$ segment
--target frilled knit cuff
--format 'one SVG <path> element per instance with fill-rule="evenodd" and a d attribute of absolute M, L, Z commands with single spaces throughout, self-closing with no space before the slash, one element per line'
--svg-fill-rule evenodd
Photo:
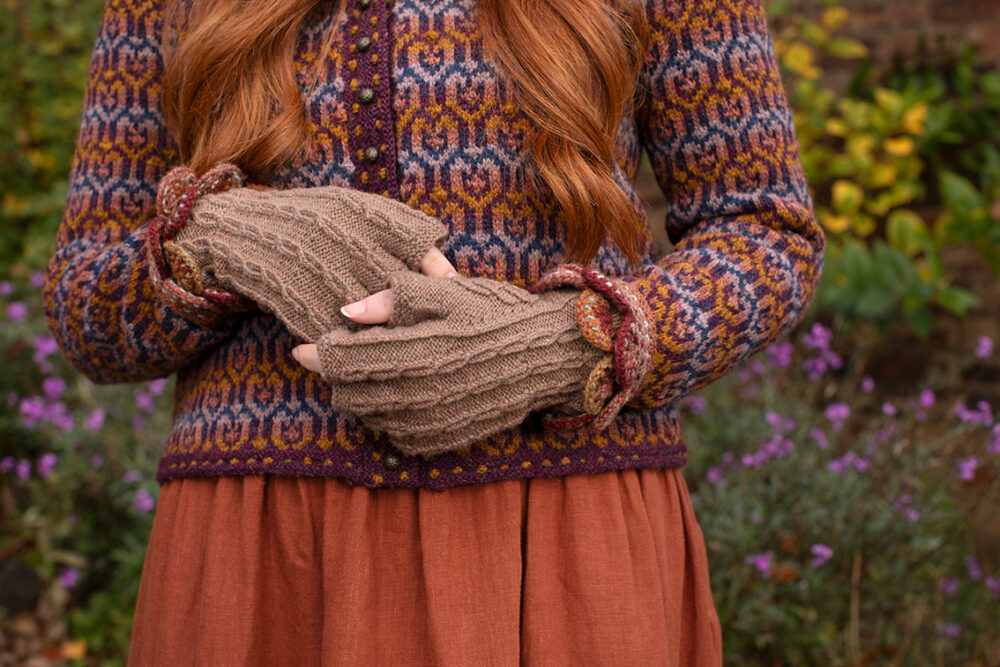
<path fill-rule="evenodd" d="M 577 304 L 577 321 L 584 336 L 591 344 L 607 352 L 590 374 L 585 388 L 584 413 L 567 416 L 546 415 L 542 424 L 547 430 L 582 429 L 602 431 L 610 425 L 622 407 L 636 395 L 651 370 L 654 328 L 652 313 L 644 299 L 627 282 L 611 278 L 598 271 L 570 263 L 560 265 L 545 273 L 529 290 L 535 294 L 569 284 L 583 290 Z"/>
<path fill-rule="evenodd" d="M 220 164 L 199 177 L 187 166 L 176 167 L 163 177 L 158 186 L 155 215 L 148 225 L 146 244 L 150 268 L 150 278 L 161 299 L 173 310 L 182 316 L 202 326 L 212 326 L 233 313 L 251 310 L 257 307 L 256 303 L 245 297 L 214 286 L 204 285 L 200 271 L 191 258 L 172 240 L 186 223 L 197 200 L 207 194 L 226 190 L 244 185 L 246 175 L 233 164 Z"/>

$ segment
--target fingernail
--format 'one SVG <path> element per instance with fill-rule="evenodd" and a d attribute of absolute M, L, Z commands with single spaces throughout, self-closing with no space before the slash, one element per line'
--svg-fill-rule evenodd
<path fill-rule="evenodd" d="M 450 278 L 458 276 L 458 273 L 454 271 L 452 271 L 446 274 L 447 279 L 448 278 Z"/>
<path fill-rule="evenodd" d="M 291 353 L 293 357 L 296 361 L 299 361 L 299 352 L 297 347 L 296 347 L 292 349 Z"/>
<path fill-rule="evenodd" d="M 364 300 L 352 303 L 344 306 L 340 309 L 343 315 L 348 318 L 355 317 L 364 313 L 366 309 L 366 303 Z"/>

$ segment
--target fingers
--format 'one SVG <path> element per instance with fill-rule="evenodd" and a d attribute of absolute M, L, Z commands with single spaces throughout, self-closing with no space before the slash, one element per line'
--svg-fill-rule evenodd
<path fill-rule="evenodd" d="M 391 289 L 386 289 L 371 295 L 359 301 L 341 307 L 341 313 L 352 321 L 364 324 L 376 324 L 388 322 L 393 312 L 393 295 Z"/>
<path fill-rule="evenodd" d="M 450 277 L 458 274 L 453 266 L 437 247 L 432 247 L 422 259 L 420 267 L 421 272 L 425 275 L 433 277 Z"/>
<path fill-rule="evenodd" d="M 371 324 L 386 324 L 390 327 L 409 326 L 418 322 L 445 316 L 450 308 L 447 295 L 452 284 L 449 280 L 427 276 L 411 271 L 399 271 L 389 273 L 389 289 L 378 292 L 357 302 L 345 305 L 341 310 L 344 316 L 358 323 Z M 456 277 L 460 274 L 452 273 Z"/>

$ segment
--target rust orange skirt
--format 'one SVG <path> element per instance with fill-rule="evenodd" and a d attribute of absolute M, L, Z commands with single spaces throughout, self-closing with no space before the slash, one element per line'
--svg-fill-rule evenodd
<path fill-rule="evenodd" d="M 286 477 L 228 477 L 165 482 L 161 492 L 142 575 L 128 665 L 459 665 L 722 665 L 721 633 L 711 595 L 703 536 L 692 510 L 686 484 L 678 470 L 631 470 L 619 472 L 457 487 L 441 493 L 419 489 L 366 489 L 333 479 Z"/>

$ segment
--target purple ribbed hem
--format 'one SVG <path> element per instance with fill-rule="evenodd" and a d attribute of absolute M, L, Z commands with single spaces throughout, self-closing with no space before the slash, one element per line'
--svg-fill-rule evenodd
<path fill-rule="evenodd" d="M 339 478 L 349 484 L 372 488 L 393 487 L 415 487 L 441 490 L 454 486 L 497 482 L 515 479 L 588 474 L 639 468 L 680 468 L 687 464 L 686 446 L 680 439 L 676 411 L 654 411 L 624 411 L 610 428 L 616 437 L 598 434 L 581 441 L 569 433 L 565 442 L 539 438 L 536 423 L 527 423 L 519 430 L 501 434 L 478 445 L 467 453 L 456 452 L 439 455 L 427 460 L 399 453 L 383 438 L 366 431 L 371 437 L 358 442 L 338 444 L 327 438 L 306 438 L 279 448 L 262 435 L 245 442 L 218 443 L 211 446 L 201 445 L 196 432 L 171 434 L 167 452 L 160 461 L 156 479 L 161 483 L 170 479 L 264 474 Z"/>

